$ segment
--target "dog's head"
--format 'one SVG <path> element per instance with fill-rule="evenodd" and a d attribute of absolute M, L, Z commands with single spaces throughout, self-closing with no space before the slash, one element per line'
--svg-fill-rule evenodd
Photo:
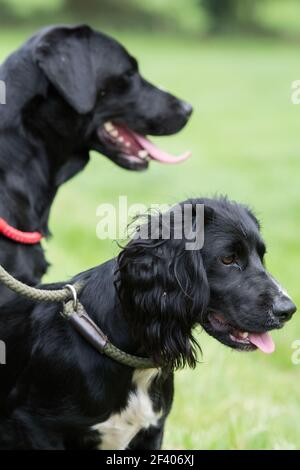
<path fill-rule="evenodd" d="M 264 259 L 266 251 L 265 244 L 261 236 L 259 222 L 250 210 L 244 206 L 229 202 L 225 199 L 217 201 L 210 201 L 204 202 L 207 206 L 207 211 L 205 233 L 205 242 L 202 255 L 210 290 L 210 301 L 201 322 L 207 332 L 225 344 L 235 349 L 249 351 L 258 348 L 267 353 L 274 351 L 274 345 L 268 331 L 281 327 L 295 314 L 296 308 L 290 297 L 266 269 Z"/>
<path fill-rule="evenodd" d="M 41 120 L 42 124 L 35 124 L 40 132 L 52 132 L 52 144 L 59 145 L 59 140 L 63 136 L 65 153 L 69 148 L 75 153 L 86 150 L 97 150 L 122 167 L 133 170 L 146 169 L 151 159 L 167 163 L 173 163 L 186 158 L 187 153 L 177 159 L 159 149 L 146 138 L 148 134 L 156 136 L 174 134 L 183 128 L 192 113 L 192 107 L 187 103 L 152 85 L 141 76 L 137 62 L 117 41 L 86 26 L 70 27 L 51 27 L 34 36 L 28 43 L 32 51 L 32 58 L 49 85 L 45 96 L 36 98 L 27 113 L 31 122 L 33 114 L 36 121 Z"/>
<path fill-rule="evenodd" d="M 188 239 L 186 233 L 191 233 L 190 228 L 180 240 L 174 231 L 175 223 L 171 223 L 171 239 L 163 239 L 161 228 L 158 235 L 151 228 L 151 222 L 153 218 L 149 217 L 149 237 L 136 236 L 119 256 L 120 276 L 120 296 L 136 336 L 141 338 L 147 352 L 159 363 L 169 363 L 176 366 L 187 364 L 194 366 L 196 362 L 195 347 L 196 343 L 192 335 L 193 327 L 199 324 L 212 336 L 224 344 L 238 350 L 249 351 L 257 348 L 268 353 L 273 351 L 274 345 L 269 330 L 281 328 L 291 317 L 297 308 L 287 294 L 267 271 L 264 264 L 265 246 L 260 233 L 258 221 L 248 208 L 223 198 L 219 199 L 200 199 L 187 201 L 179 206 L 182 211 L 182 225 L 187 223 L 184 207 L 192 206 L 192 223 L 195 234 L 202 227 L 196 223 L 197 205 L 204 205 L 204 243 L 201 249 L 187 249 Z M 166 223 L 161 219 L 160 228 Z M 151 232 L 157 235 L 151 238 Z"/>

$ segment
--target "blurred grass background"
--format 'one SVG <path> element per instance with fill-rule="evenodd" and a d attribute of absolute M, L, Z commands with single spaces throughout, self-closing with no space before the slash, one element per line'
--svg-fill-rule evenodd
<path fill-rule="evenodd" d="M 255 210 L 262 222 L 264 236 L 268 245 L 267 266 L 289 291 L 299 306 L 300 302 L 299 284 L 300 242 L 298 231 L 300 218 L 299 176 L 300 166 L 300 107 L 291 104 L 291 82 L 300 78 L 300 29 L 299 25 L 300 1 L 261 1 L 254 12 L 256 28 L 230 27 L 218 32 L 197 1 L 190 0 L 141 2 L 137 0 L 127 1 L 129 18 L 114 9 L 114 15 L 103 1 L 103 15 L 89 15 L 88 2 L 81 15 L 91 24 L 115 36 L 138 58 L 142 72 L 148 78 L 191 102 L 195 109 L 191 123 L 179 135 L 155 140 L 163 147 L 176 153 L 186 149 L 193 150 L 193 158 L 180 166 L 168 167 L 153 163 L 148 172 L 141 174 L 127 172 L 115 166 L 103 156 L 94 153 L 87 169 L 62 188 L 52 210 L 50 227 L 55 236 L 45 246 L 48 259 L 53 263 L 46 280 L 62 280 L 118 254 L 116 242 L 98 240 L 96 236 L 96 207 L 103 202 L 118 204 L 118 195 L 128 195 L 129 203 L 172 203 L 190 196 L 228 194 L 230 198 L 247 203 Z M 265 356 L 261 353 L 242 354 L 231 351 L 199 331 L 203 356 L 196 370 L 178 372 L 175 403 L 167 427 L 163 447 L 173 449 L 300 449 L 300 367 L 291 363 L 292 342 L 300 337 L 300 327 L 297 315 L 285 329 L 273 335 L 278 349 L 272 356 Z M 0 8 L 6 6 L 6 21 L 3 15 L 0 36 L 0 55 L 2 60 L 39 27 L 49 23 L 71 21 L 78 16 L 68 2 L 57 0 L 49 5 L 38 0 L 0 1 Z M 113 1 L 124 12 L 123 2 Z"/>

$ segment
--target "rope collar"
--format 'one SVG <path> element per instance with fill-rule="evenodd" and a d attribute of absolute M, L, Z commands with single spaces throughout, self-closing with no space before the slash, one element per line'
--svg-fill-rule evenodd
<path fill-rule="evenodd" d="M 104 354 L 119 363 L 136 369 L 158 368 L 150 359 L 132 355 L 121 350 L 112 344 L 108 338 L 89 316 L 81 303 L 73 298 L 73 301 L 66 302 L 64 305 L 62 316 L 66 318 L 79 334 L 85 338 L 99 353 Z M 76 301 L 76 309 L 74 305 Z"/>
<path fill-rule="evenodd" d="M 17 229 L 8 224 L 5 219 L 1 218 L 0 219 L 0 234 L 1 234 L 7 238 L 21 244 L 30 244 L 28 245 L 37 244 L 41 241 L 43 235 L 39 232 L 24 232 Z"/>
<path fill-rule="evenodd" d="M 88 315 L 83 306 L 78 300 L 78 296 L 84 285 L 81 281 L 72 285 L 66 285 L 63 289 L 54 290 L 38 289 L 27 285 L 16 279 L 12 276 L 0 265 L 0 280 L 5 286 L 19 295 L 38 302 L 63 302 L 63 310 L 61 313 L 77 331 L 82 336 L 99 352 L 122 364 L 130 367 L 139 369 L 156 368 L 157 366 L 150 359 L 132 355 L 125 352 L 119 349 L 111 343 L 107 337 Z"/>

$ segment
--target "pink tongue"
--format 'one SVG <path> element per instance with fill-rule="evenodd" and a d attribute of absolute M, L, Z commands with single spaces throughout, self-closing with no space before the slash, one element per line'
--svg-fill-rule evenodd
<path fill-rule="evenodd" d="M 249 333 L 248 337 L 251 343 L 252 343 L 263 352 L 267 354 L 272 354 L 275 350 L 275 345 L 273 340 L 269 333 L 255 334 Z"/>
<path fill-rule="evenodd" d="M 139 134 L 135 133 L 134 132 L 134 136 L 137 141 L 148 153 L 152 158 L 163 163 L 173 164 L 181 162 L 185 160 L 190 157 L 191 153 L 188 151 L 177 157 L 170 154 L 162 150 L 157 147 L 147 139 Z"/>

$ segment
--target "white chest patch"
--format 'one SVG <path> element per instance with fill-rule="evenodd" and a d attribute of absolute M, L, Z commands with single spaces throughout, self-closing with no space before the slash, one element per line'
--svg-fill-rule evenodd
<path fill-rule="evenodd" d="M 98 449 L 107 450 L 122 450 L 126 449 L 131 441 L 141 429 L 146 429 L 152 426 L 157 426 L 159 418 L 161 417 L 161 412 L 154 412 L 151 400 L 149 394 L 149 389 L 152 382 L 159 373 L 159 369 L 149 369 L 147 370 L 136 370 L 133 375 L 133 383 L 136 387 L 135 391 L 131 392 L 128 398 L 128 402 L 126 408 L 117 414 L 111 415 L 107 421 L 93 426 L 92 430 L 97 430 L 101 435 L 101 443 Z"/>

